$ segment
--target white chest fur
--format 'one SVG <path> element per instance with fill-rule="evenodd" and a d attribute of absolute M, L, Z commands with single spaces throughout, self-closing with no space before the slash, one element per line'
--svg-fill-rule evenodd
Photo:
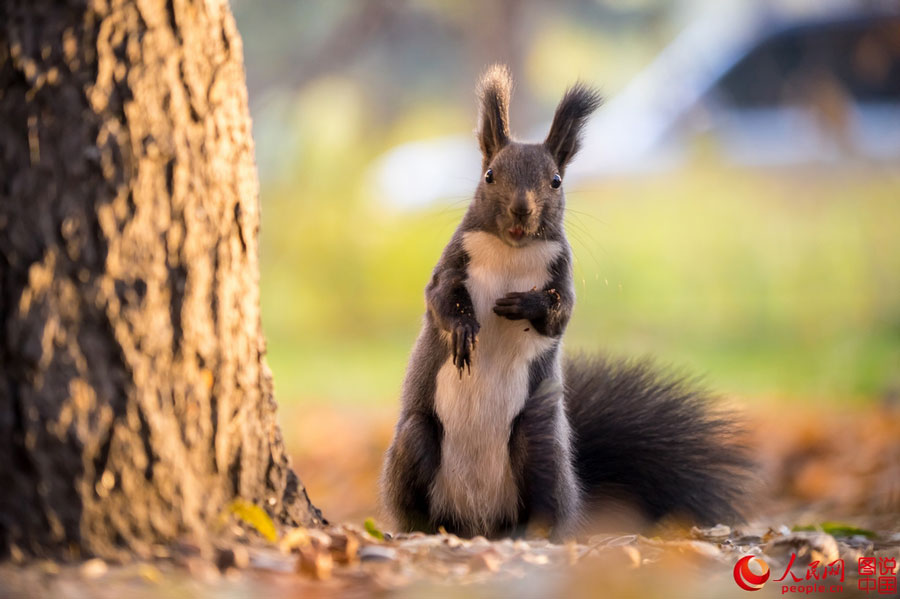
<path fill-rule="evenodd" d="M 484 232 L 469 232 L 464 235 L 464 247 L 470 259 L 466 284 L 481 328 L 472 358 L 471 373 L 463 373 L 462 378 L 450 359 L 438 371 L 435 401 L 436 410 L 444 429 L 441 464 L 431 491 L 432 505 L 438 514 L 484 528 L 501 518 L 514 518 L 517 504 L 516 487 L 509 461 L 508 446 L 511 422 L 522 408 L 528 393 L 529 365 L 534 358 L 551 347 L 555 341 L 536 332 L 528 320 L 511 321 L 493 313 L 495 301 L 510 292 L 544 288 L 549 279 L 549 267 L 563 249 L 559 242 L 538 241 L 521 248 L 513 248 L 495 236 Z"/>

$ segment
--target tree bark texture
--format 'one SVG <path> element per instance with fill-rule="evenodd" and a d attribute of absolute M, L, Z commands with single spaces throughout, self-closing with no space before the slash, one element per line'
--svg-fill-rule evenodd
<path fill-rule="evenodd" d="M 309 526 L 322 520 L 289 465 L 278 426 L 259 313 L 258 264 L 259 202 L 239 34 L 225 0 L 3 0 L 0 13 L 0 405 L 0 552 L 119 555 L 123 550 L 152 555 L 154 545 L 187 534 L 203 537 L 231 498 L 240 497 L 265 507 L 277 519 Z"/>

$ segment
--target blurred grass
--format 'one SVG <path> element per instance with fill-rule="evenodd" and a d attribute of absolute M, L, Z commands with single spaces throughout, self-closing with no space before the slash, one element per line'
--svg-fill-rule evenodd
<path fill-rule="evenodd" d="M 566 348 L 634 355 L 652 354 L 662 361 L 706 375 L 707 382 L 728 393 L 817 399 L 874 399 L 900 389 L 900 173 L 874 169 L 761 173 L 705 164 L 639 181 L 631 179 L 607 182 L 588 191 L 568 191 L 568 230 L 576 257 L 577 307 L 566 338 Z M 308 156 L 304 172 L 316 177 L 263 187 L 262 272 L 262 310 L 279 401 L 395 402 L 423 310 L 423 288 L 442 249 L 465 210 L 466 200 L 413 213 L 392 212 L 365 194 L 360 173 L 367 156 L 344 153 L 337 165 L 324 156 Z"/>

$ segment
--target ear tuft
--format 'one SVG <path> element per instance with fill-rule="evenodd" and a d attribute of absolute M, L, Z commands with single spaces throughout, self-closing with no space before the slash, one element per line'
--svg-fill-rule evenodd
<path fill-rule="evenodd" d="M 551 128 L 544 145 L 553 156 L 561 174 L 580 148 L 582 130 L 588 118 L 602 103 L 602 97 L 598 91 L 579 82 L 568 89 L 557 107 Z"/>
<path fill-rule="evenodd" d="M 478 137 L 483 156 L 483 168 L 486 169 L 491 160 L 502 147 L 509 143 L 511 137 L 509 125 L 509 104 L 512 87 L 512 78 L 506 65 L 496 64 L 488 68 L 482 76 L 478 86 L 478 93 L 480 108 Z"/>

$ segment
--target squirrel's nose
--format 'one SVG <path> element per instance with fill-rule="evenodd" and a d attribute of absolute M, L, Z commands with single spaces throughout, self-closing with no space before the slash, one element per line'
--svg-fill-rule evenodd
<path fill-rule="evenodd" d="M 519 205 L 517 206 L 513 206 L 509 209 L 512 215 L 518 217 L 527 217 L 533 215 L 533 211 L 532 207 Z"/>

